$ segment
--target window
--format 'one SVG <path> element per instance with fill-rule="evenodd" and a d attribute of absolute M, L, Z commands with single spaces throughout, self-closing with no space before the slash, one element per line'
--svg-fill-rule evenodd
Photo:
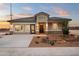
<path fill-rule="evenodd" d="M 23 29 L 22 25 L 15 25 L 15 31 L 21 31 Z"/>
<path fill-rule="evenodd" d="M 45 16 L 42 15 L 37 18 L 41 19 L 45 19 Z"/>
<path fill-rule="evenodd" d="M 43 15 L 39 15 L 38 17 L 37 15 L 37 22 L 47 22 L 47 16 Z"/>
<path fill-rule="evenodd" d="M 53 30 L 58 30 L 58 25 L 59 24 L 55 23 L 53 25 Z"/>

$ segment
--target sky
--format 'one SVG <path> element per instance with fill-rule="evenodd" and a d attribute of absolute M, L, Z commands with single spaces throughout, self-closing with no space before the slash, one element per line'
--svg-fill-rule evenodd
<path fill-rule="evenodd" d="M 26 17 L 30 17 L 35 16 L 33 15 L 39 12 L 45 12 L 49 14 L 51 18 L 52 17 L 58 17 L 69 18 L 73 20 L 68 24 L 71 26 L 79 26 L 79 4 L 77 3 L 13 3 L 12 6 L 12 17 L 13 19 Z M 0 21 L 3 21 L 10 20 L 10 4 L 8 3 L 0 3 Z"/>

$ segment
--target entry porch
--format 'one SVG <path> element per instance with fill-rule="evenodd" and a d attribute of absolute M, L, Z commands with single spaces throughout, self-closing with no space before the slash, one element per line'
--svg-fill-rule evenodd
<path fill-rule="evenodd" d="M 62 33 L 63 24 L 60 22 L 40 22 L 36 24 L 36 33 L 39 34 L 45 34 L 43 33 L 47 34 L 60 33 Z"/>

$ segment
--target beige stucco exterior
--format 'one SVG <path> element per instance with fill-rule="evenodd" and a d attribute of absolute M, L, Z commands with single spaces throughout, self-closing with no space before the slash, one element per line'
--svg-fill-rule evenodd
<path fill-rule="evenodd" d="M 44 30 L 45 32 L 48 31 L 48 16 L 46 15 L 39 15 L 37 16 L 36 27 L 36 32 L 39 33 L 39 29 L 40 25 L 44 25 Z"/>
<path fill-rule="evenodd" d="M 63 26 L 62 27 L 63 24 L 59 22 L 49 22 L 48 25 L 48 31 L 61 31 Z"/>
<path fill-rule="evenodd" d="M 18 19 L 18 23 L 16 20 L 16 22 L 12 22 L 12 26 L 13 24 L 12 28 L 14 33 L 32 33 L 32 32 L 37 34 L 42 33 L 43 33 L 55 32 L 56 30 L 56 32 L 60 31 L 61 33 L 62 30 L 64 21 L 60 21 L 62 18 L 60 20 L 60 17 L 58 21 L 58 17 L 56 21 L 54 17 L 51 22 L 50 20 L 49 22 L 49 15 L 45 13 L 41 12 L 43 13 L 39 13 L 34 16 L 33 20 L 36 20 L 34 22 L 30 22 L 32 21 L 28 22 L 27 21 L 25 22 L 25 20 L 28 20 L 28 18 L 24 20 L 24 22 L 23 22 L 21 18 L 20 21 L 21 19 L 20 23 Z M 67 23 L 67 27 L 68 25 L 68 21 L 66 21 Z M 31 19 L 30 17 L 29 21 Z M 64 19 L 65 18 L 63 18 L 63 19 Z M 53 19 L 54 19 L 54 20 L 53 21 Z"/>
<path fill-rule="evenodd" d="M 12 28 L 14 33 L 30 33 L 30 25 L 32 24 L 36 24 L 34 23 L 13 23 L 12 26 L 13 24 Z M 18 31 L 15 29 L 19 29 L 19 31 Z M 22 29 L 20 29 L 21 26 Z"/>

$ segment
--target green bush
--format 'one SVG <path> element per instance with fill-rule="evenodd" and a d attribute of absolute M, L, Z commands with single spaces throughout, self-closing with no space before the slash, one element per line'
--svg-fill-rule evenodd
<path fill-rule="evenodd" d="M 55 41 L 50 41 L 49 39 L 48 44 L 54 45 L 55 43 Z"/>
<path fill-rule="evenodd" d="M 62 31 L 64 35 L 69 35 L 69 28 L 67 27 L 63 27 Z"/>

